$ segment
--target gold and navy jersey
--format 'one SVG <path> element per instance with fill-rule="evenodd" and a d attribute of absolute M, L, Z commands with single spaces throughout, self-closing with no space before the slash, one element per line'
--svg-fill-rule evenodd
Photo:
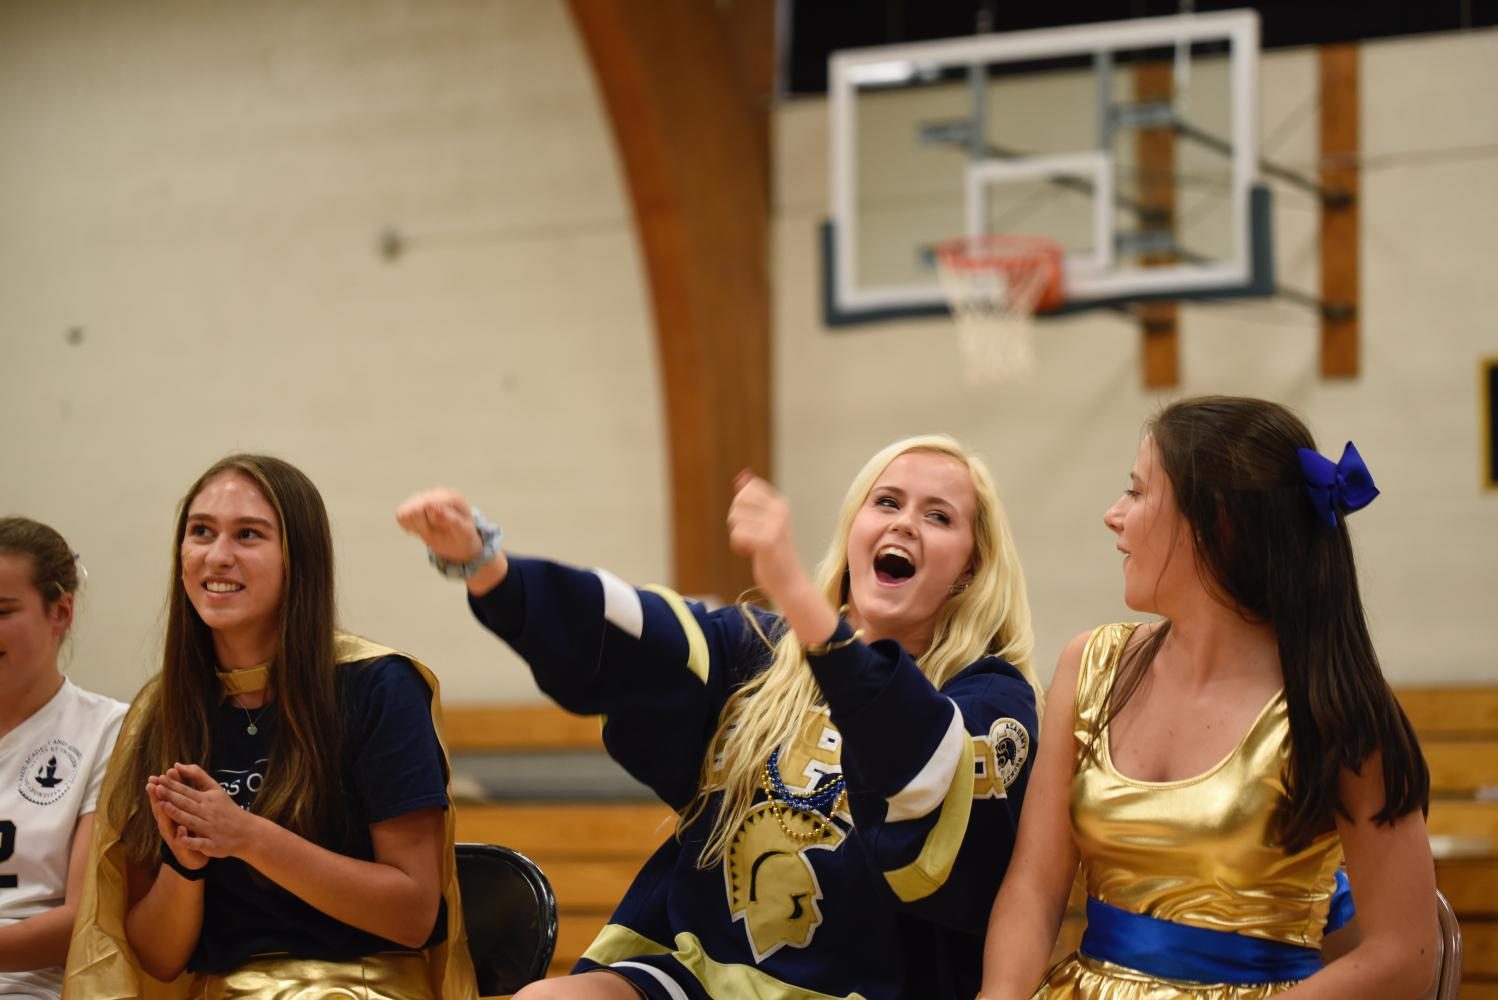
<path fill-rule="evenodd" d="M 809 839 L 814 820 L 758 795 L 723 863 L 703 870 L 696 862 L 712 825 L 717 799 L 678 838 L 669 838 L 651 857 L 575 971 L 610 967 L 654 999 L 863 997 L 872 1000 L 970 998 L 978 989 L 986 919 L 1014 843 L 1038 725 L 1033 689 L 1015 667 L 995 656 L 973 663 L 937 690 L 897 642 L 851 643 L 811 661 L 826 704 L 809 712 L 796 737 L 777 751 L 777 773 L 791 796 L 809 795 L 842 777 L 848 794 L 827 835 Z M 527 661 L 541 689 L 566 710 L 605 716 L 604 745 L 620 764 L 679 812 L 691 803 L 721 710 L 732 691 L 767 666 L 771 652 L 763 637 L 784 630 L 777 617 L 740 605 L 711 611 L 664 588 L 635 588 L 604 571 L 585 571 L 542 561 L 512 558 L 506 582 L 470 602 L 476 616 Z"/>

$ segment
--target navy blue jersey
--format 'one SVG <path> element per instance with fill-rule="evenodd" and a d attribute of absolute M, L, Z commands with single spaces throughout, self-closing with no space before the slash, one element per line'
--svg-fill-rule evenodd
<path fill-rule="evenodd" d="M 702 870 L 696 863 L 717 811 L 717 796 L 683 833 L 657 849 L 575 971 L 609 966 L 652 996 L 669 999 L 750 996 L 783 998 L 862 997 L 871 1000 L 969 998 L 978 990 L 985 922 L 1014 843 L 1037 723 L 1034 691 L 1016 668 L 995 656 L 971 664 L 937 691 L 898 642 L 849 643 L 810 662 L 826 703 L 808 714 L 795 738 L 778 750 L 778 773 L 792 795 L 810 794 L 840 774 L 846 779 L 847 807 L 834 816 L 829 834 L 805 842 L 787 835 L 814 830 L 809 815 L 775 807 L 760 793 L 721 864 Z M 767 667 L 779 620 L 758 609 L 736 606 L 710 611 L 663 588 L 633 588 L 607 573 L 512 557 L 505 582 L 470 603 L 477 617 L 527 660 L 542 690 L 570 712 L 605 715 L 604 741 L 610 755 L 678 812 L 692 802 L 721 710 L 731 691 Z"/>
<path fill-rule="evenodd" d="M 345 775 L 341 796 L 353 820 L 353 846 L 323 845 L 362 860 L 374 860 L 369 825 L 425 808 L 448 805 L 442 751 L 431 723 L 429 686 L 409 661 L 397 655 L 339 666 L 345 723 Z M 330 917 L 264 877 L 238 858 L 211 859 L 206 881 L 202 930 L 188 967 L 191 971 L 224 972 L 238 967 L 255 954 L 271 954 L 339 961 L 404 947 Z M 211 774 L 241 807 L 250 808 L 274 759 L 273 747 L 277 724 L 274 702 L 260 710 L 244 710 L 224 701 L 213 718 Z M 428 947 L 446 937 L 445 910 L 440 909 Z"/>

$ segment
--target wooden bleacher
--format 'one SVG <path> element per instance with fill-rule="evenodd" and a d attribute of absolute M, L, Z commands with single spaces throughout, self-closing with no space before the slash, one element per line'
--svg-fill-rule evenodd
<path fill-rule="evenodd" d="M 1464 941 L 1463 999 L 1498 1000 L 1498 688 L 1402 688 L 1398 694 L 1420 735 L 1433 779 L 1429 821 L 1439 885 L 1460 917 Z M 675 815 L 658 802 L 590 801 L 460 802 L 457 814 L 459 839 L 504 844 L 528 855 L 544 869 L 554 886 L 560 910 L 560 932 L 552 973 L 567 972 L 605 921 L 645 859 L 672 832 Z M 448 740 L 460 775 L 464 754 L 524 754 L 542 752 L 603 753 L 597 720 L 573 717 L 548 706 L 450 706 L 446 710 Z M 1057 952 L 1072 948 L 1082 928 L 1079 915 L 1068 919 Z"/>
<path fill-rule="evenodd" d="M 1462 1000 L 1498 1000 L 1498 688 L 1449 688 L 1402 688 L 1397 693 L 1419 736 L 1431 771 L 1432 799 L 1428 822 L 1435 856 L 1438 887 L 1452 904 L 1461 925 L 1464 949 Z"/>

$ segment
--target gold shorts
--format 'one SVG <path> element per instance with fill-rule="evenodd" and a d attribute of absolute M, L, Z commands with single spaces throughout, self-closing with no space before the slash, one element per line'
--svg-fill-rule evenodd
<path fill-rule="evenodd" d="M 339 962 L 276 956 L 253 959 L 240 968 L 225 974 L 198 973 L 193 978 L 189 994 L 190 1000 L 435 1000 L 429 980 L 428 964 L 422 954 L 414 952 L 386 952 L 351 961 Z"/>

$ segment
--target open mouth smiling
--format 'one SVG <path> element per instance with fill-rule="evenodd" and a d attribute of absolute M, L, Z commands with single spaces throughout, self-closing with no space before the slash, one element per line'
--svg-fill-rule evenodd
<path fill-rule="evenodd" d="M 889 586 L 900 586 L 916 575 L 917 569 L 912 556 L 904 550 L 896 546 L 884 546 L 878 550 L 872 565 L 879 584 Z"/>

